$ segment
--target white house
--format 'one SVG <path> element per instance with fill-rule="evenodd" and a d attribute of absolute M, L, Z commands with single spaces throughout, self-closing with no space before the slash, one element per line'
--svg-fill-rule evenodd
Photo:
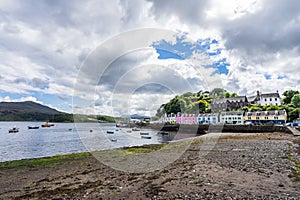
<path fill-rule="evenodd" d="M 231 111 L 227 112 L 221 112 L 220 115 L 220 123 L 225 124 L 244 124 L 244 119 L 243 114 L 244 116 L 244 111 Z"/>
<path fill-rule="evenodd" d="M 198 114 L 197 119 L 197 123 L 200 124 L 217 124 L 219 120 L 218 119 L 218 114 L 216 113 L 208 113 L 204 114 Z"/>
<path fill-rule="evenodd" d="M 256 96 L 248 97 L 248 101 L 253 104 L 258 104 L 263 106 L 274 105 L 280 106 L 281 105 L 281 101 L 280 96 L 278 92 L 278 91 L 275 93 L 260 93 L 258 90 Z"/>

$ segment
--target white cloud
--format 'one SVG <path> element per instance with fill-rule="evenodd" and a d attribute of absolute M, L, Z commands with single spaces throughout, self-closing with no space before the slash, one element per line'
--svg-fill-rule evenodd
<path fill-rule="evenodd" d="M 73 95 L 88 100 L 90 104 L 85 104 L 80 101 L 76 107 L 81 107 L 81 112 L 94 112 L 95 95 L 99 95 L 97 102 L 96 111 L 111 113 L 110 97 L 118 86 L 125 95 L 125 88 L 138 88 L 151 82 L 168 85 L 176 89 L 177 77 L 190 81 L 196 89 L 200 88 L 204 79 L 208 88 L 219 87 L 224 87 L 232 92 L 237 92 L 241 94 L 251 94 L 258 88 L 263 91 L 281 91 L 293 88 L 299 90 L 300 14 L 299 16 L 300 3 L 295 0 L 288 1 L 270 0 L 255 1 L 231 0 L 226 1 L 216 0 L 205 1 L 190 0 L 186 1 L 170 0 L 98 1 L 94 0 L 84 1 L 69 1 L 65 0 L 57 1 L 43 1 L 34 2 L 30 0 L 24 1 L 19 0 L 0 1 L 0 91 L 4 95 L 16 93 L 30 96 L 33 92 L 54 95 L 61 99 L 68 99 Z M 172 59 L 164 60 L 157 59 L 157 54 L 153 48 L 149 48 L 152 42 L 164 39 L 174 43 L 175 37 L 170 32 L 158 31 L 160 29 L 166 29 L 185 34 L 190 41 L 207 38 L 217 39 L 222 50 L 221 54 L 207 60 L 196 54 L 188 60 L 182 61 Z M 220 75 L 208 76 L 215 71 L 211 68 L 203 68 L 203 62 L 211 62 L 225 57 L 230 64 L 228 75 Z M 149 101 L 144 100 L 146 94 L 139 90 L 136 94 L 131 91 L 134 104 L 132 112 L 142 110 L 137 101 L 139 94 L 141 105 L 150 104 L 154 97 L 163 100 L 171 94 L 158 97 L 153 93 L 153 98 L 148 93 Z M 140 31 L 125 32 L 144 28 L 157 28 L 157 30 L 149 29 Z M 103 77 L 102 74 L 107 66 L 110 66 Z M 271 76 L 270 80 L 265 79 L 265 75 Z M 82 64 L 89 54 L 89 60 Z M 77 89 L 73 94 L 74 83 Z M 168 80 L 166 73 L 171 73 Z M 103 82 L 98 84 L 100 77 Z M 177 91 L 183 91 L 179 86 Z"/>

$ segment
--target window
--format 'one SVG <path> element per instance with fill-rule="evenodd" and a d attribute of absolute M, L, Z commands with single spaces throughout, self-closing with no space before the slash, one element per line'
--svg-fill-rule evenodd
<path fill-rule="evenodd" d="M 251 120 L 251 117 L 248 117 L 248 120 Z"/>
<path fill-rule="evenodd" d="M 275 98 L 275 101 L 277 101 L 277 98 Z"/>
<path fill-rule="evenodd" d="M 259 117 L 256 117 L 256 120 L 259 120 Z"/>
<path fill-rule="evenodd" d="M 265 117 L 266 121 L 268 118 L 269 117 Z"/>
<path fill-rule="evenodd" d="M 267 101 L 266 97 L 265 100 L 266 101 Z"/>
<path fill-rule="evenodd" d="M 270 101 L 272 101 L 272 98 L 270 98 Z"/>

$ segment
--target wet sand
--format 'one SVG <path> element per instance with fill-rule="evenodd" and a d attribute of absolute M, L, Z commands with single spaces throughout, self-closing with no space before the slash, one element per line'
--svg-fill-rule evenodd
<path fill-rule="evenodd" d="M 1 166 L 0 171 L 0 199 L 244 199 L 300 199 L 300 159 L 297 153 L 300 139 L 284 133 L 265 133 L 263 134 L 224 134 L 211 141 L 207 136 L 199 138 L 189 145 L 180 158 L 164 167 L 151 172 L 138 173 L 116 170 L 101 163 L 91 155 L 78 156 L 74 155 L 51 162 L 26 164 L 19 166 Z M 136 154 L 146 157 L 148 153 L 154 155 L 152 151 L 131 152 L 135 153 L 122 156 L 123 162 Z M 205 148 L 213 142 L 213 148 Z M 176 151 L 171 147 L 168 152 Z"/>

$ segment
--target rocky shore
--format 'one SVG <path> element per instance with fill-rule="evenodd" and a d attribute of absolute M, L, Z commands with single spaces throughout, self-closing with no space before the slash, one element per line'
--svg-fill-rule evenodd
<path fill-rule="evenodd" d="M 300 199 L 300 170 L 299 145 L 300 139 L 286 133 L 235 134 L 231 134 L 223 134 L 215 140 L 208 140 L 200 136 L 190 144 L 180 158 L 164 167 L 151 172 L 139 173 L 128 172 L 116 170 L 103 164 L 89 154 L 69 156 L 50 162 L 26 162 L 20 165 L 2 164 L 0 171 L 0 199 L 153 199 L 157 200 L 162 199 Z M 123 156 L 123 161 L 135 154 L 149 154 L 153 153 L 148 146 L 147 151 L 139 149 L 139 151 L 129 150 L 134 153 Z M 212 142 L 213 148 L 208 148 Z"/>

